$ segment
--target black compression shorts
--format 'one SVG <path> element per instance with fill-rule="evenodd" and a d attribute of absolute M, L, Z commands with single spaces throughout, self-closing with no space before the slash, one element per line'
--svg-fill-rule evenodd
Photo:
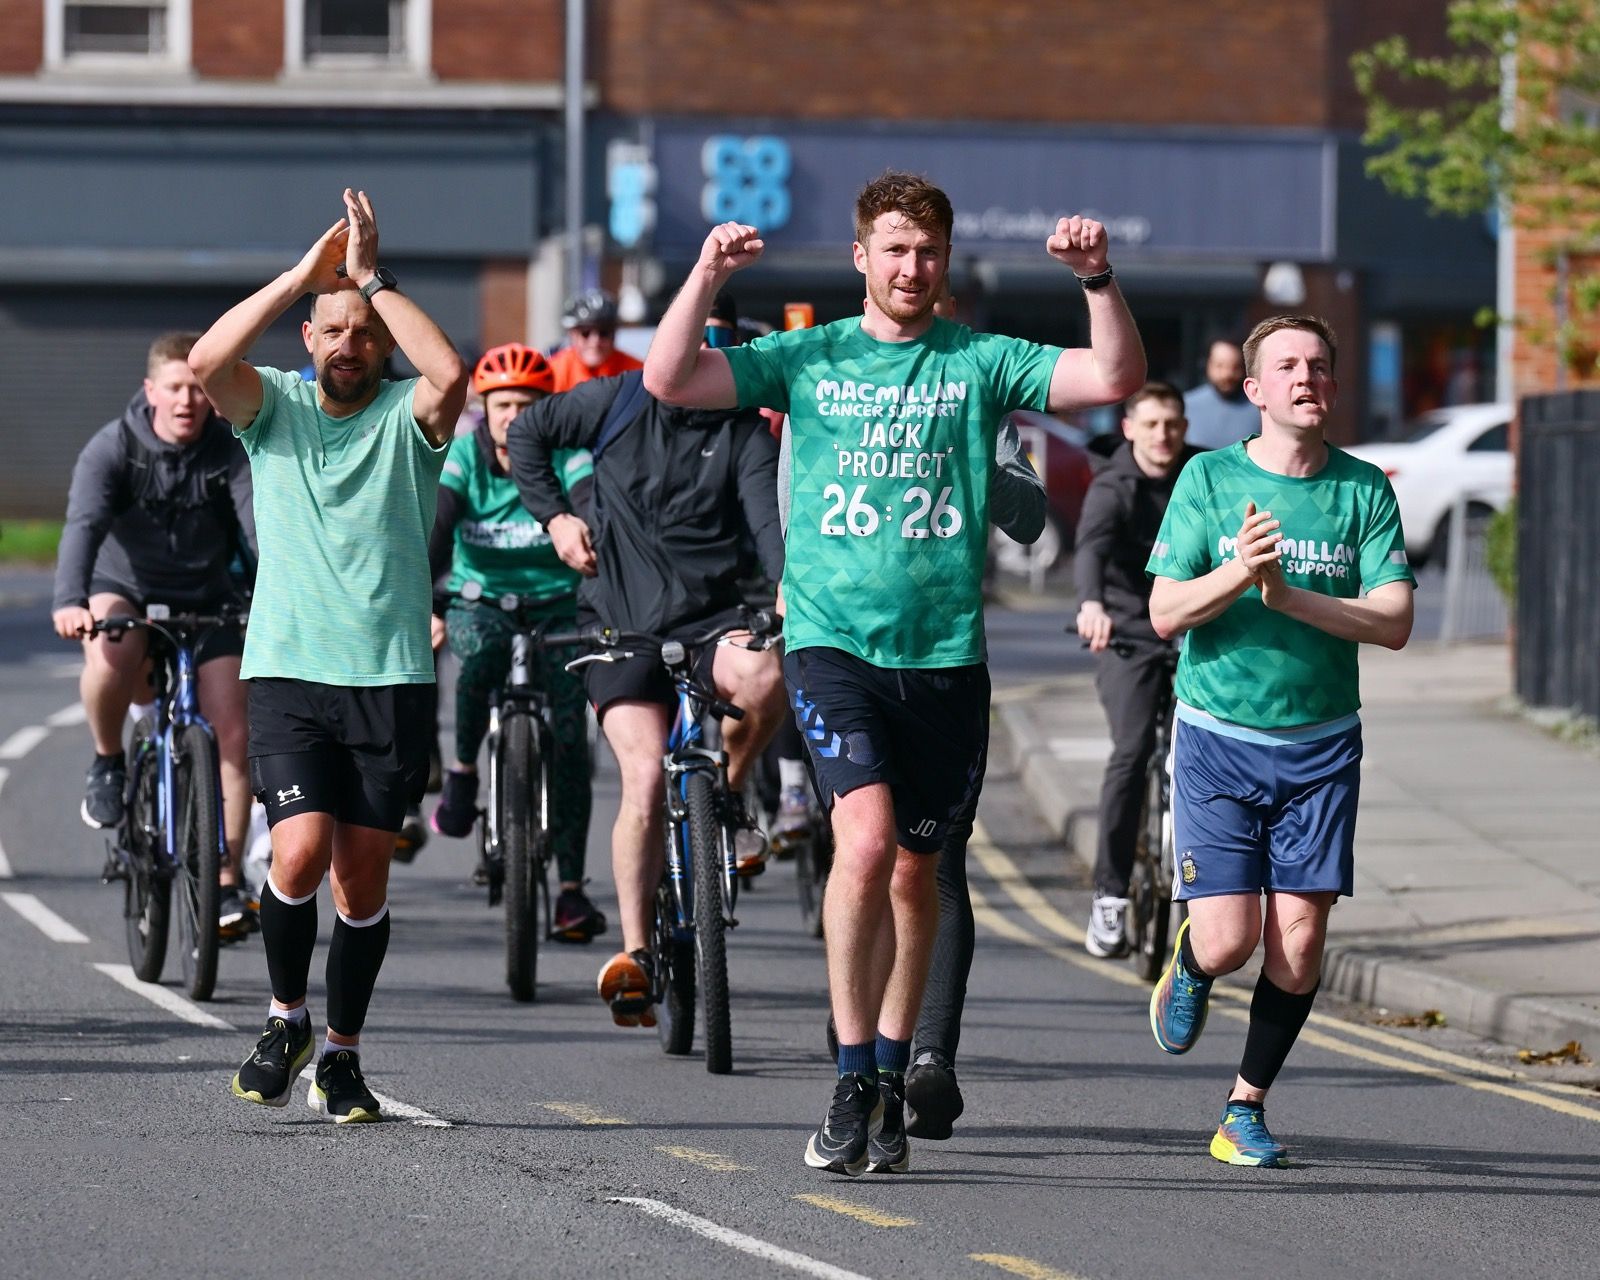
<path fill-rule="evenodd" d="M 428 749 L 433 730 L 431 684 L 348 687 L 282 678 L 263 678 L 249 680 L 249 751 L 252 788 L 267 810 L 269 824 L 306 812 L 326 813 L 343 823 L 399 832 L 409 806 L 420 803 L 428 775 Z"/>

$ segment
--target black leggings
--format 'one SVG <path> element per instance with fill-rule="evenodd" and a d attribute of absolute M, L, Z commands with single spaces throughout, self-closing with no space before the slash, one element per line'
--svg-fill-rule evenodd
<path fill-rule="evenodd" d="M 563 882 L 580 883 L 584 878 L 586 845 L 592 807 L 586 703 L 582 682 L 564 668 L 576 650 L 535 650 L 533 679 L 549 696 L 556 749 L 551 776 L 552 810 L 551 848 Z M 449 643 L 459 662 L 456 690 L 456 760 L 463 763 L 475 762 L 488 728 L 490 700 L 505 683 L 510 667 L 515 624 L 498 608 L 474 603 L 457 603 L 450 606 L 446 618 Z"/>
<path fill-rule="evenodd" d="M 967 847 L 973 830 L 973 818 L 972 813 L 952 823 L 938 857 L 936 877 L 940 914 L 931 962 L 915 1037 L 917 1051 L 935 1050 L 953 1064 L 959 1044 L 962 1014 L 975 947 L 975 930 L 966 872 Z"/>

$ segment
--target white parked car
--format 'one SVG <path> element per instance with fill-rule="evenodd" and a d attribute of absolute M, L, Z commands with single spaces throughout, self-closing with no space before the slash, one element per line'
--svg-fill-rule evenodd
<path fill-rule="evenodd" d="M 1459 497 L 1466 499 L 1468 519 L 1485 517 L 1506 507 L 1512 496 L 1514 462 L 1507 446 L 1512 407 L 1506 404 L 1474 404 L 1438 409 L 1411 423 L 1403 440 L 1391 443 L 1368 443 L 1350 447 L 1347 452 L 1381 467 L 1390 478 L 1400 510 L 1408 556 L 1417 567 L 1431 560 L 1442 565 L 1448 543 L 1450 514 Z"/>

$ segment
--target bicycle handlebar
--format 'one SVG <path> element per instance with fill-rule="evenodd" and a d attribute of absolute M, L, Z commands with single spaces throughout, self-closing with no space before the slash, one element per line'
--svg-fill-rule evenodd
<path fill-rule="evenodd" d="M 545 648 L 578 646 L 594 650 L 607 650 L 632 646 L 660 651 L 668 645 L 678 644 L 687 649 L 697 649 L 712 643 L 735 631 L 746 630 L 756 639 L 768 639 L 780 633 L 782 620 L 768 610 L 747 610 L 742 610 L 738 621 L 717 626 L 702 635 L 684 638 L 664 637 L 653 633 L 613 628 L 601 623 L 589 624 L 572 631 L 543 633 L 538 642 Z"/>
<path fill-rule="evenodd" d="M 130 630 L 143 629 L 158 631 L 176 644 L 179 639 L 173 632 L 194 633 L 222 626 L 245 626 L 248 622 L 248 611 L 241 608 L 225 608 L 218 614 L 156 612 L 161 606 L 148 606 L 147 616 L 115 615 L 96 620 L 84 634 L 88 636 L 104 634 L 116 640 Z"/>

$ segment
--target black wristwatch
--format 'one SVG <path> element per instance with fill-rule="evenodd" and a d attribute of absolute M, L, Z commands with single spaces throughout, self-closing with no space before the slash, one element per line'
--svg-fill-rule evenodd
<path fill-rule="evenodd" d="M 1076 277 L 1081 286 L 1086 290 L 1097 290 L 1105 287 L 1113 280 L 1115 272 L 1109 263 L 1102 271 L 1088 276 L 1077 275 Z"/>
<path fill-rule="evenodd" d="M 398 289 L 398 282 L 396 276 L 386 268 L 381 266 L 376 268 L 373 278 L 358 288 L 361 295 L 369 302 L 377 293 L 387 289 Z"/>

